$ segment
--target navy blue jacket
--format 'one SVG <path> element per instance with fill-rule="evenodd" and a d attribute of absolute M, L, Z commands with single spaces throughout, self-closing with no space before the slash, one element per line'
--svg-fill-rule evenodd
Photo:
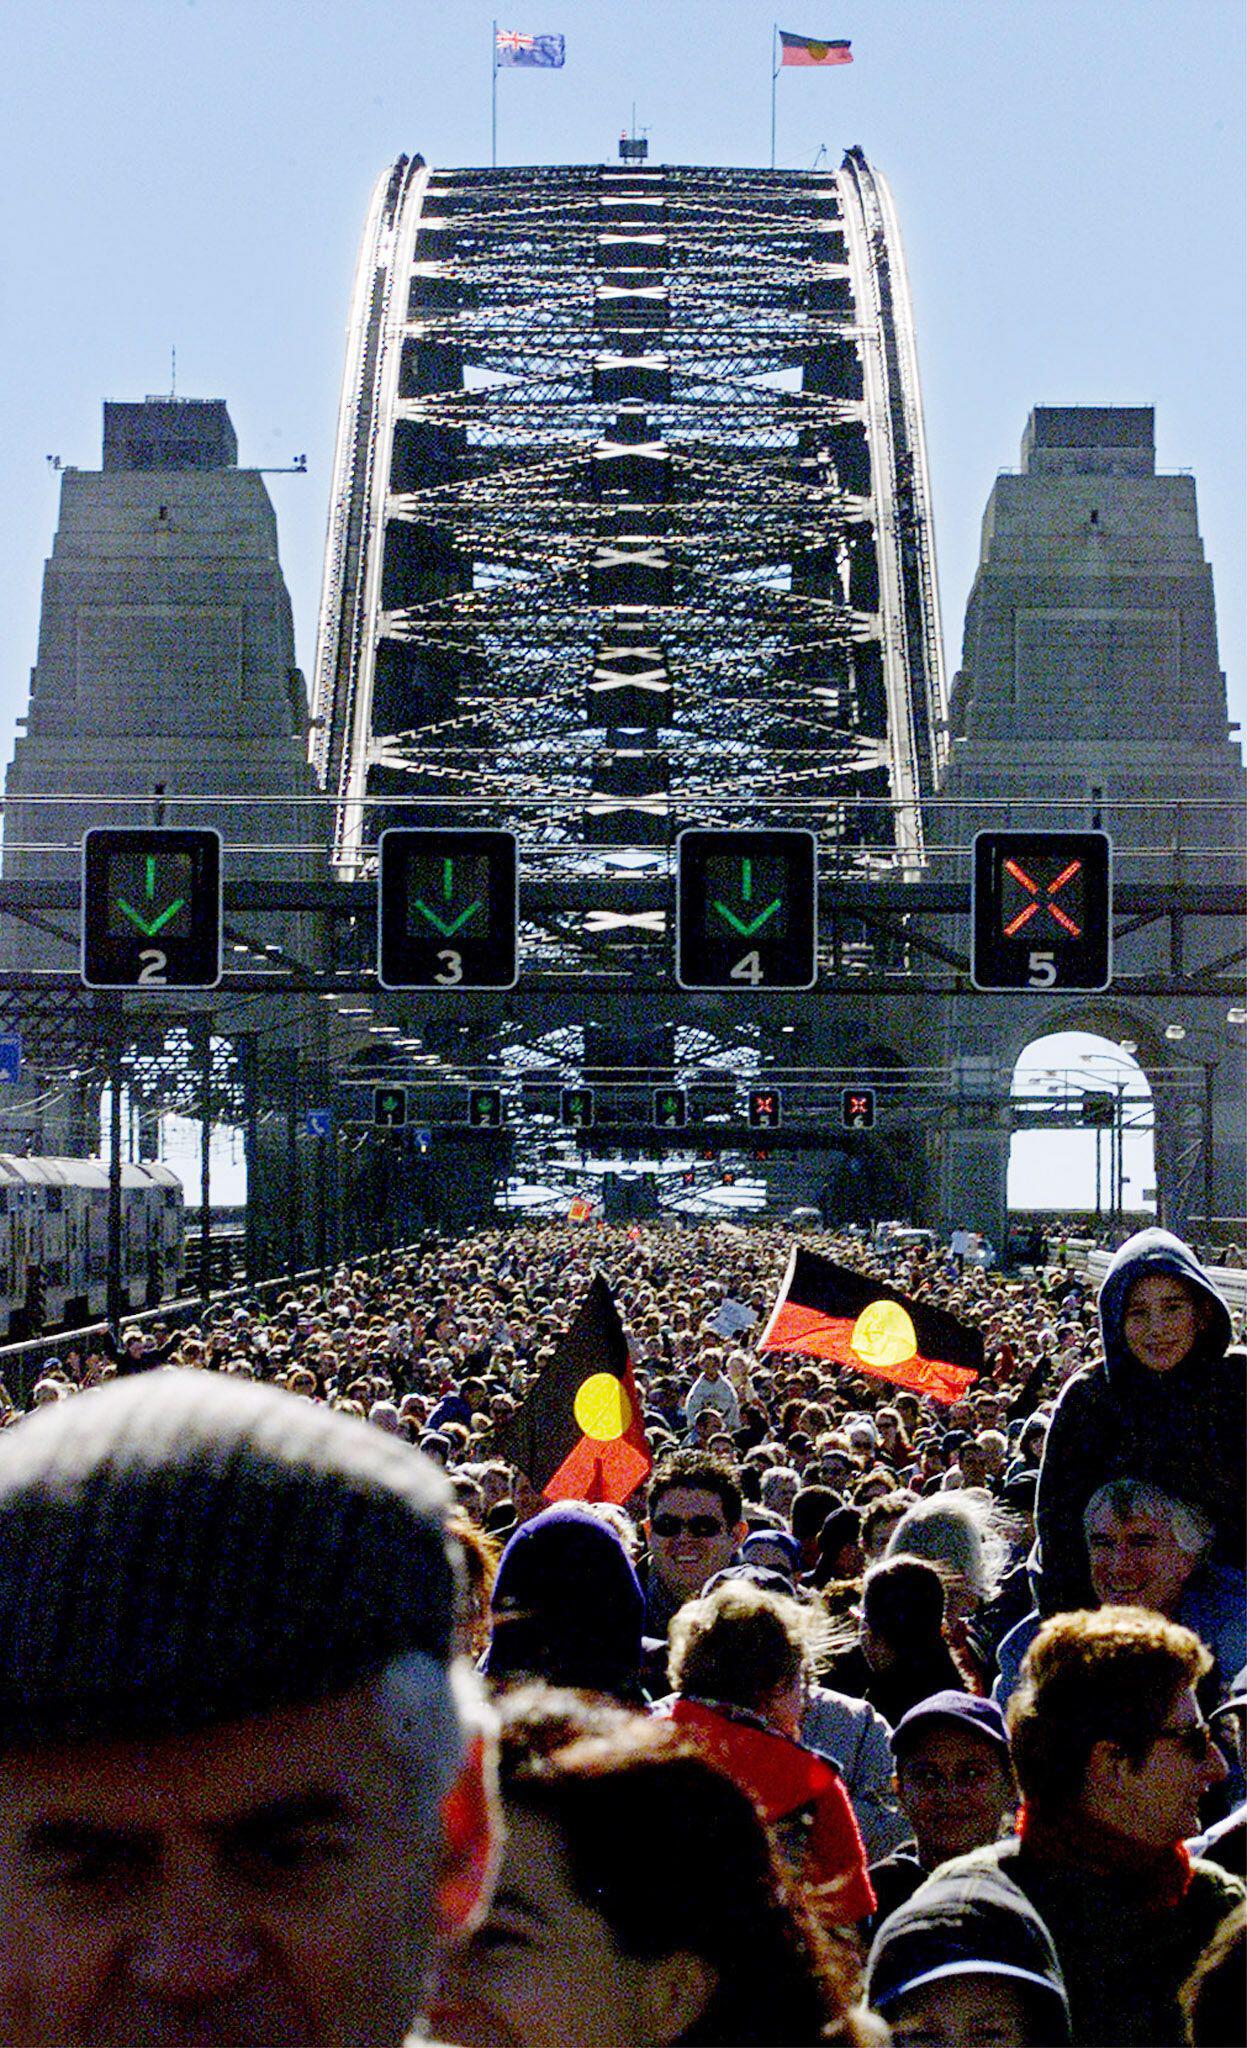
<path fill-rule="evenodd" d="M 1247 1357 L 1231 1348 L 1232 1328 L 1228 1309 L 1189 1247 L 1167 1232 L 1149 1228 L 1130 1238 L 1113 1259 L 1098 1297 L 1105 1361 L 1078 1371 L 1063 1388 L 1048 1432 L 1039 1477 L 1036 1512 L 1038 1542 L 1031 1572 L 1041 1616 L 1094 1605 L 1082 1516 L 1093 1494 L 1109 1480 L 1126 1477 L 1147 1481 L 1211 1516 L 1215 1527 L 1214 1554 L 1241 1568 L 1247 1548 Z M 1186 1281 L 1211 1307 L 1209 1322 L 1185 1360 L 1168 1372 L 1154 1372 L 1141 1365 L 1126 1346 L 1122 1326 L 1126 1297 L 1136 1280 L 1150 1273 L 1169 1273 Z"/>

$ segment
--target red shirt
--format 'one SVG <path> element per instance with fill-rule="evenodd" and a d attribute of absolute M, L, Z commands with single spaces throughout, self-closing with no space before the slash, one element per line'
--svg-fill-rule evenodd
<path fill-rule="evenodd" d="M 841 1777 L 830 1761 L 793 1739 L 696 1700 L 680 1697 L 671 1705 L 670 1716 L 734 1782 L 750 1794 L 789 1861 L 819 1894 L 814 1901 L 821 1918 L 836 1926 L 862 1920 L 875 1910 L 876 1898 L 868 1877 L 866 1855 L 853 1810 Z"/>

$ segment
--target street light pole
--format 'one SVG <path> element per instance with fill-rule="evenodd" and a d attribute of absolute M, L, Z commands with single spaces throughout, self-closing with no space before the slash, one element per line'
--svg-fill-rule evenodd
<path fill-rule="evenodd" d="M 1124 1104 L 1132 1076 L 1131 1070 L 1127 1069 L 1120 1079 L 1106 1074 L 1097 1077 L 1105 1090 L 1112 1090 L 1112 1117 L 1110 1125 L 1110 1147 L 1108 1189 L 1108 1227 L 1111 1240 L 1124 1225 Z M 1096 1151 L 1097 1219 L 1101 1212 L 1101 1151 L 1102 1129 L 1096 1126 Z M 1111 1055 L 1079 1054 L 1080 1064 L 1095 1066 L 1114 1065 Z M 1118 1073 L 1122 1074 L 1122 1063 L 1118 1063 Z"/>
<path fill-rule="evenodd" d="M 1193 1056 L 1203 1075 L 1202 1114 L 1202 1174 L 1205 1241 L 1213 1243 L 1213 1213 L 1215 1193 L 1214 1149 L 1215 1145 L 1214 1096 L 1214 1078 L 1220 1065 L 1220 1056 L 1196 1051 Z M 1181 1045 L 1189 1036 L 1187 1028 L 1178 1022 L 1165 1026 L 1165 1039 L 1174 1045 Z M 1234 1022 L 1234 1011 L 1227 1014 L 1227 1022 Z"/>
<path fill-rule="evenodd" d="M 1213 1079 L 1219 1062 L 1205 1057 L 1200 1060 L 1204 1077 L 1203 1116 L 1203 1140 L 1204 1160 L 1203 1165 L 1205 1238 L 1210 1246 L 1213 1241 L 1213 1212 L 1214 1192 L 1213 1153 L 1214 1144 Z"/>

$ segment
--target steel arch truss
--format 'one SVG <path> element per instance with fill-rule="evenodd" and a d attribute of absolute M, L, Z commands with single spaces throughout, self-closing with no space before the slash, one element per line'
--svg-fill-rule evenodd
<path fill-rule="evenodd" d="M 943 698 L 929 505 L 912 329 L 899 238 L 885 184 L 856 150 L 833 175 L 677 167 L 430 170 L 419 158 L 401 159 L 377 186 L 361 251 L 344 380 L 316 675 L 318 765 L 337 801 L 334 858 L 343 880 L 369 874 L 378 831 L 398 819 L 506 824 L 522 836 L 526 873 L 557 855 L 563 878 L 621 882 L 619 907 L 565 905 L 526 931 L 526 960 L 569 978 L 648 967 L 669 939 L 665 914 L 631 914 L 625 876 L 647 861 L 665 873 L 676 832 L 685 824 L 810 825 L 839 877 L 916 879 L 923 865 L 922 803 L 937 787 Z"/>

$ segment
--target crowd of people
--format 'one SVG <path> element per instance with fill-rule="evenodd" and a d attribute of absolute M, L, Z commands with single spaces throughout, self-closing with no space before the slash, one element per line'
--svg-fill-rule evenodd
<path fill-rule="evenodd" d="M 819 1358 L 758 1348 L 792 1244 L 777 1227 L 544 1224 L 428 1244 L 189 1327 L 123 1331 L 117 1344 L 63 1346 L 34 1387 L 29 1416 L 4 1402 L 0 1446 L 0 2038 L 12 2048 L 188 2046 L 398 2048 L 413 2024 L 460 2048 L 616 2048 L 891 2040 L 911 2048 L 1177 2048 L 1247 2040 L 1247 1829 L 1243 1766 L 1247 1683 L 1247 1365 L 1222 1294 L 1185 1244 L 1149 1229 L 1120 1248 L 1098 1296 L 1061 1261 L 1006 1276 L 939 1245 L 842 1232 L 809 1237 L 817 1252 L 982 1332 L 984 1369 L 955 1401 Z M 495 1441 L 559 1351 L 596 1269 L 606 1273 L 625 1331 L 653 1469 L 627 1501 L 546 1500 Z"/>

